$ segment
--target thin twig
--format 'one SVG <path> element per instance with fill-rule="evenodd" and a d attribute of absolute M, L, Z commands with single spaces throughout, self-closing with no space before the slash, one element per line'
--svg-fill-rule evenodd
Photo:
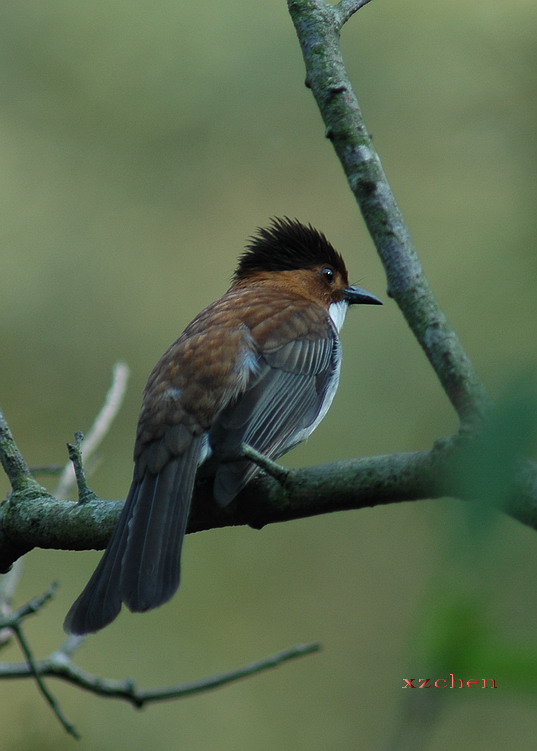
<path fill-rule="evenodd" d="M 57 700 L 47 686 L 38 667 L 34 658 L 28 642 L 25 637 L 21 625 L 12 626 L 13 631 L 26 658 L 29 671 L 35 680 L 41 693 L 64 728 L 67 732 L 77 739 L 81 737 L 75 727 L 67 718 Z"/>
<path fill-rule="evenodd" d="M 107 434 L 122 404 L 126 391 L 129 374 L 129 368 L 125 363 L 119 362 L 114 365 L 111 385 L 105 397 L 103 405 L 90 429 L 86 434 L 81 447 L 82 461 L 87 462 Z M 54 493 L 57 498 L 66 498 L 76 481 L 75 472 L 71 460 L 65 466 Z"/>
<path fill-rule="evenodd" d="M 335 7 L 339 17 L 340 28 L 359 10 L 372 0 L 341 0 Z"/>
<path fill-rule="evenodd" d="M 72 463 L 75 475 L 78 491 L 79 503 L 86 503 L 97 498 L 96 494 L 89 488 L 83 464 L 82 453 L 81 449 L 84 439 L 84 434 L 78 431 L 75 435 L 75 444 L 67 444 L 69 457 Z"/>
<path fill-rule="evenodd" d="M 55 677 L 98 695 L 126 700 L 139 709 L 149 703 L 182 698 L 214 689 L 274 667 L 291 660 L 318 651 L 321 646 L 317 643 L 295 646 L 276 654 L 231 671 L 192 682 L 179 684 L 164 688 L 145 690 L 138 689 L 131 679 L 119 680 L 105 679 L 83 670 L 72 661 L 72 656 L 85 641 L 85 637 L 70 636 L 61 647 L 48 657 L 40 660 L 36 660 L 22 630 L 22 624 L 25 618 L 40 611 L 56 592 L 57 584 L 53 583 L 45 593 L 33 598 L 27 603 L 15 611 L 0 619 L 0 629 L 9 628 L 15 635 L 26 658 L 26 662 L 14 663 L 0 663 L 0 679 L 34 677 L 42 694 L 65 729 L 75 737 L 79 737 L 76 729 L 66 717 L 56 699 L 43 680 L 47 677 Z"/>
<path fill-rule="evenodd" d="M 57 588 L 57 582 L 53 582 L 47 591 L 41 595 L 33 598 L 27 603 L 15 611 L 10 607 L 10 601 L 13 590 L 0 603 L 0 647 L 3 647 L 9 640 L 7 634 L 13 634 L 21 625 L 25 618 L 40 611 L 43 606 L 52 598 Z M 2 580 L 10 581 L 11 572 L 2 577 Z M 21 567 L 14 566 L 15 571 Z M 17 576 L 14 577 L 18 580 Z"/>
<path fill-rule="evenodd" d="M 40 474 L 53 475 L 57 475 L 61 473 L 64 469 L 64 465 L 56 465 L 46 465 L 30 466 L 30 471 L 33 475 Z"/>
<path fill-rule="evenodd" d="M 20 580 L 22 572 L 22 562 L 18 560 L 8 573 L 0 577 L 0 618 L 7 615 L 7 611 L 3 608 L 9 608 L 9 613 L 11 613 L 11 603 L 16 589 Z"/>
<path fill-rule="evenodd" d="M 23 559 L 19 558 L 7 573 L 0 576 L 0 622 L 12 616 L 12 600 L 22 574 L 23 566 Z M 10 643 L 14 632 L 9 628 L 0 627 L 0 649 Z"/>
<path fill-rule="evenodd" d="M 290 470 L 265 456 L 257 451 L 249 445 L 243 442 L 242 447 L 242 451 L 243 455 L 262 469 L 266 473 L 278 481 L 280 485 L 284 485 L 290 474 Z"/>
<path fill-rule="evenodd" d="M 150 703 L 183 698 L 214 689 L 278 666 L 291 660 L 319 651 L 321 647 L 318 643 L 297 645 L 268 657 L 228 672 L 192 682 L 179 684 L 164 688 L 145 690 L 138 689 L 132 679 L 120 680 L 105 679 L 83 670 L 71 661 L 70 655 L 80 644 L 80 637 L 75 637 L 78 641 L 73 645 L 69 645 L 70 640 L 60 649 L 49 657 L 34 661 L 34 668 L 41 677 L 55 677 L 100 696 L 125 700 L 137 708 L 141 708 Z M 32 676 L 33 672 L 27 663 L 0 663 L 0 678 L 22 678 Z"/>
<path fill-rule="evenodd" d="M 26 675 L 34 677 L 40 691 L 65 729 L 77 739 L 79 736 L 74 726 L 66 717 L 54 695 L 50 692 L 43 679 L 43 675 L 39 668 L 29 644 L 23 632 L 22 623 L 28 616 L 38 613 L 53 596 L 57 588 L 58 583 L 54 582 L 45 593 L 33 598 L 24 605 L 15 611 L 0 616 L 0 630 L 9 629 L 15 636 L 26 659 Z M 4 677 L 0 669 L 0 678 Z"/>
<path fill-rule="evenodd" d="M 50 600 L 54 595 L 58 587 L 58 582 L 53 582 L 47 590 L 42 594 L 34 597 L 21 607 L 7 615 L 0 618 L 0 628 L 14 628 L 26 618 L 39 612 Z"/>
<path fill-rule="evenodd" d="M 37 487 L 37 483 L 32 478 L 30 470 L 16 444 L 3 412 L 0 409 L 0 460 L 8 478 L 14 491 L 22 491 L 32 485 Z"/>

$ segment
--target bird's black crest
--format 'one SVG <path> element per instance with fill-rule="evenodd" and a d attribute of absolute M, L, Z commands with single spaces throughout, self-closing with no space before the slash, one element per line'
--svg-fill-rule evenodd
<path fill-rule="evenodd" d="M 235 282 L 257 271 L 283 271 L 314 267 L 320 264 L 329 264 L 346 276 L 346 269 L 342 257 L 333 247 L 323 234 L 310 225 L 305 225 L 296 220 L 284 218 L 274 218 L 269 228 L 259 228 L 257 234 L 252 237 L 240 259 L 234 277 Z"/>

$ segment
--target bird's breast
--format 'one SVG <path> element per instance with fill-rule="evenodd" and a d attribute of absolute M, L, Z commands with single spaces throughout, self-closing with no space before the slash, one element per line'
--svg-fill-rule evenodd
<path fill-rule="evenodd" d="M 332 321 L 337 331 L 339 332 L 344 322 L 348 309 L 348 303 L 346 300 L 342 300 L 342 301 L 331 303 L 329 307 L 329 314 Z"/>

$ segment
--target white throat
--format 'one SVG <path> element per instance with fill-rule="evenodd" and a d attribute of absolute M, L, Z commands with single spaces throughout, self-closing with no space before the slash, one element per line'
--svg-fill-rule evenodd
<path fill-rule="evenodd" d="M 329 314 L 332 321 L 337 331 L 339 332 L 343 324 L 349 305 L 345 299 L 339 302 L 331 303 L 329 307 Z"/>

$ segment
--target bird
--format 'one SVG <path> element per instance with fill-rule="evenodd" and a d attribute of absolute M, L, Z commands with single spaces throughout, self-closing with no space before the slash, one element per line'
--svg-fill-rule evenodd
<path fill-rule="evenodd" d="M 295 219 L 277 217 L 251 237 L 239 260 L 229 291 L 198 314 L 156 364 L 145 388 L 135 441 L 133 480 L 114 533 L 91 579 L 66 616 L 65 631 L 79 635 L 96 632 L 112 622 L 125 604 L 132 612 L 143 612 L 166 603 L 179 588 L 181 551 L 197 475 L 210 468 L 214 502 L 226 508 L 261 469 L 243 455 L 244 443 L 274 461 L 307 438 L 315 430 L 329 409 L 338 386 L 341 363 L 341 344 L 339 333 L 350 305 L 383 303 L 366 289 L 350 285 L 344 260 L 320 231 Z"/>

